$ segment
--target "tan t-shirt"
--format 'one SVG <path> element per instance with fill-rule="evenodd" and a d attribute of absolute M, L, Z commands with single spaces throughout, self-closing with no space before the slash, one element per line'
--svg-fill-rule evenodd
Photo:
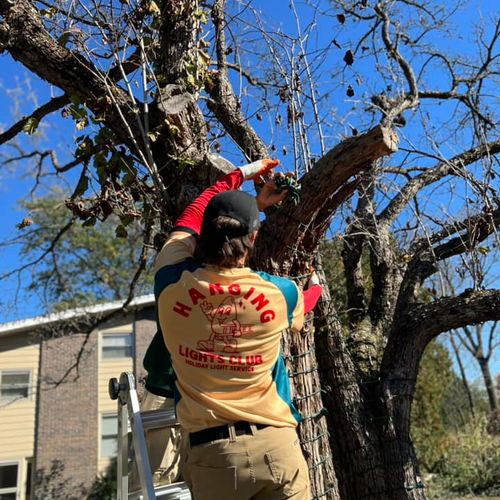
<path fill-rule="evenodd" d="M 300 418 L 291 401 L 288 377 L 280 352 L 281 332 L 288 327 L 298 331 L 303 327 L 303 294 L 292 281 L 243 268 L 223 270 L 210 266 L 200 266 L 191 258 L 194 240 L 186 233 L 179 231 L 172 234 L 158 258 L 155 283 L 158 305 L 158 318 L 166 345 L 171 355 L 179 399 L 176 408 L 178 420 L 184 428 L 191 432 L 223 424 L 242 420 L 282 427 L 297 425 Z"/>

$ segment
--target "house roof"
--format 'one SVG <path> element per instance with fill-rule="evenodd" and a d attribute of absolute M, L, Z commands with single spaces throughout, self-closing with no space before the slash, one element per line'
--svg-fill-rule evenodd
<path fill-rule="evenodd" d="M 123 307 L 124 301 L 114 301 L 90 306 L 72 309 L 56 313 L 0 324 L 0 336 L 11 334 L 33 329 L 36 327 L 45 326 L 67 320 L 81 318 L 88 315 L 96 315 L 115 311 Z M 134 309 L 140 309 L 154 304 L 154 294 L 135 297 L 127 306 L 127 310 Z"/>

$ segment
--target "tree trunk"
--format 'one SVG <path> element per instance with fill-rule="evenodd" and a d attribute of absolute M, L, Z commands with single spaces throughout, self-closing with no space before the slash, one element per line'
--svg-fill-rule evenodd
<path fill-rule="evenodd" d="M 414 450 L 409 435 L 409 428 L 411 403 L 419 361 L 425 346 L 424 342 L 400 331 L 398 348 L 401 355 L 392 366 L 388 363 L 383 372 L 369 378 L 357 370 L 345 346 L 341 327 L 329 297 L 326 293 L 316 311 L 317 325 L 316 344 L 324 402 L 327 409 L 333 459 L 338 481 L 340 495 L 343 500 L 375 499 L 386 500 L 421 499 L 425 497 Z"/>
<path fill-rule="evenodd" d="M 463 364 L 458 347 L 452 335 L 451 334 L 450 340 L 459 368 L 460 373 L 463 385 L 467 395 L 470 411 L 470 412 L 473 417 L 475 416 L 474 403 L 470 387 L 468 382 Z"/>
<path fill-rule="evenodd" d="M 491 412 L 494 412 L 498 410 L 498 402 L 495 389 L 495 385 L 492 377 L 489 365 L 489 360 L 484 357 L 478 357 L 477 360 L 480 366 L 482 374 L 488 397 L 489 404 Z"/>
<path fill-rule="evenodd" d="M 340 497 L 344 500 L 352 499 L 371 498 L 371 491 L 380 491 L 384 490 L 383 473 L 380 466 L 381 461 L 376 443 L 370 441 L 377 436 L 374 430 L 367 430 L 373 427 L 365 417 L 365 402 L 358 383 L 356 370 L 352 361 L 346 350 L 342 334 L 342 328 L 336 317 L 336 312 L 331 302 L 328 291 L 325 291 L 321 302 L 316 309 L 316 320 L 317 324 L 316 343 L 324 403 L 328 411 L 327 415 L 330 433 L 330 443 L 333 454 L 333 460 L 338 481 Z"/>
<path fill-rule="evenodd" d="M 303 419 L 298 430 L 303 451 L 309 466 L 309 472 L 312 490 L 312 498 L 316 499 L 325 498 L 329 500 L 336 500 L 340 498 L 333 464 L 329 438 L 328 425 L 321 395 L 322 389 L 318 371 L 318 365 L 315 350 L 313 317 L 310 315 L 303 330 L 299 335 L 295 334 L 285 335 L 283 342 L 283 349 L 292 383 L 292 397 L 297 408 Z"/>

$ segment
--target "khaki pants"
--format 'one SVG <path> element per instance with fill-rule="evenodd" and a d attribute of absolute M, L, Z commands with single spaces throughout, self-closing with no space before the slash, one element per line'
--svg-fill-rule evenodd
<path fill-rule="evenodd" d="M 181 432 L 179 427 L 166 427 L 168 428 L 151 429 L 145 431 L 145 438 L 147 447 L 151 470 L 153 474 L 153 482 L 155 487 L 172 483 L 179 479 L 180 472 L 181 456 L 183 456 Z M 146 391 L 140 405 L 141 411 L 164 409 L 170 408 L 174 406 L 174 400 L 155 395 Z M 139 478 L 135 461 L 134 460 L 130 477 L 130 482 L 129 491 L 136 491 L 140 489 L 140 485 Z"/>
<path fill-rule="evenodd" d="M 307 500 L 311 498 L 307 464 L 303 456 L 295 429 L 269 427 L 258 430 L 252 425 L 252 434 L 235 436 L 234 427 L 230 427 L 230 437 L 191 447 L 187 443 L 186 458 L 183 475 L 190 488 L 194 500 L 275 500 L 282 499 Z"/>

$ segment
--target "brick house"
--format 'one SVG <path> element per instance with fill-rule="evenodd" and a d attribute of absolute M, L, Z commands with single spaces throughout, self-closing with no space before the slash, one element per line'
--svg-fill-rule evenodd
<path fill-rule="evenodd" d="M 145 296 L 136 299 L 128 306 L 127 310 L 100 324 L 87 335 L 89 322 L 120 309 L 120 303 L 112 303 L 0 325 L 0 497 L 4 500 L 22 500 L 30 498 L 35 471 L 48 473 L 55 460 L 65 464 L 61 479 L 68 488 L 82 484 L 88 487 L 98 474 L 106 469 L 116 454 L 116 402 L 109 399 L 107 386 L 109 378 L 119 376 L 122 371 L 133 371 L 138 381 L 144 376 L 142 361 L 146 349 L 155 331 L 154 296 Z M 78 355 L 79 359 L 77 370 L 74 365 Z"/>

